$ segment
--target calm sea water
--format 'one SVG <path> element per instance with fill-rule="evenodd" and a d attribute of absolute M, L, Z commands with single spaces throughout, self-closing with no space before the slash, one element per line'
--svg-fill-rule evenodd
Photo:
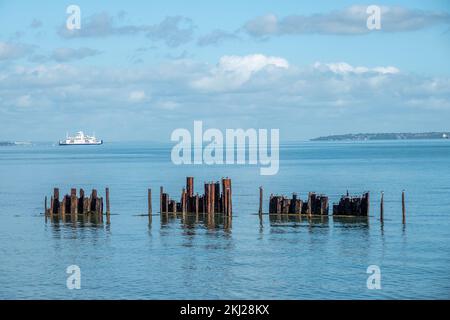
<path fill-rule="evenodd" d="M 60 147 L 46 144 L 0 148 L 0 298 L 112 299 L 359 299 L 450 298 L 450 141 L 395 141 L 389 142 L 333 143 L 301 143 L 282 146 L 279 175 L 261 177 L 257 166 L 174 166 L 170 160 L 170 147 L 155 147 L 147 143 L 114 143 L 90 147 Z M 159 186 L 163 185 L 172 196 L 180 194 L 187 175 L 196 176 L 195 187 L 199 192 L 203 182 L 226 176 L 232 177 L 234 214 L 231 227 L 227 229 L 218 220 L 214 226 L 203 221 L 162 220 L 156 212 L 150 225 L 147 217 L 141 215 L 147 211 L 147 187 L 154 190 L 153 208 L 159 208 Z M 327 194 L 333 202 L 348 189 L 352 193 L 371 192 L 371 216 L 365 220 L 327 218 L 279 220 L 265 215 L 261 223 L 257 214 L 260 184 L 265 187 L 266 199 L 269 192 L 289 194 L 295 191 L 304 199 L 309 190 Z M 64 194 L 71 187 L 96 188 L 103 194 L 105 185 L 111 188 L 111 225 L 79 225 L 46 223 L 43 215 L 44 195 L 50 196 L 54 186 L 59 186 Z M 81 290 L 68 290 L 66 286 L 66 267 L 74 264 L 81 268 Z M 369 290 L 366 285 L 368 265 L 378 265 L 381 269 L 381 290 Z M 385 193 L 385 221 L 382 227 L 378 218 L 380 193 L 383 189 Z M 401 224 L 401 192 L 406 189 L 407 211 L 406 227 Z"/>

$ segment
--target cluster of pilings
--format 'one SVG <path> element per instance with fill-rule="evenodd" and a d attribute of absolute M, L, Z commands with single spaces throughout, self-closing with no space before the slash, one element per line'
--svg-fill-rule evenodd
<path fill-rule="evenodd" d="M 59 188 L 54 188 L 53 195 L 50 200 L 50 208 L 47 208 L 47 197 L 45 197 L 45 216 L 54 219 L 60 219 L 65 222 L 70 216 L 70 220 L 75 221 L 78 219 L 78 215 L 88 215 L 97 219 L 97 221 L 102 222 L 103 220 L 103 197 L 99 197 L 96 189 L 93 189 L 90 196 L 86 196 L 83 189 L 79 189 L 79 195 L 78 197 L 76 188 L 71 188 L 71 192 L 62 197 L 61 202 Z M 109 188 L 106 188 L 105 192 L 106 200 L 106 209 L 107 221 L 110 222 Z"/>
<path fill-rule="evenodd" d="M 296 193 L 293 194 L 291 199 L 283 195 L 275 195 L 271 194 L 269 202 L 269 214 L 296 214 L 319 215 L 328 215 L 329 207 L 328 201 L 328 197 L 324 195 L 318 195 L 311 191 L 308 195 L 308 200 L 304 201 L 298 198 Z M 262 196 L 260 196 L 260 213 L 262 213 L 262 207 L 261 202 Z M 262 188 L 260 188 L 260 194 L 262 194 Z"/>
<path fill-rule="evenodd" d="M 160 213 L 206 213 L 208 214 L 221 213 L 228 216 L 232 216 L 232 196 L 231 179 L 227 178 L 222 178 L 221 181 L 206 183 L 204 185 L 204 194 L 199 195 L 197 192 L 194 196 L 194 177 L 186 177 L 186 187 L 182 189 L 180 200 L 179 202 L 170 198 L 169 194 L 164 191 L 163 187 L 160 188 Z"/>
<path fill-rule="evenodd" d="M 369 216 L 369 192 L 365 192 L 360 196 L 350 196 L 347 191 L 347 194 L 341 197 L 338 203 L 333 203 L 333 215 L 359 216 Z"/>

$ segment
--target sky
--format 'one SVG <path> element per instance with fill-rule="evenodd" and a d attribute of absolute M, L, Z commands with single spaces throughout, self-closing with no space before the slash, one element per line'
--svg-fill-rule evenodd
<path fill-rule="evenodd" d="M 193 130 L 193 120 L 202 120 L 204 128 L 280 129 L 280 142 L 303 140 L 325 135 L 367 132 L 412 132 L 450 131 L 450 1 L 382 1 L 367 3 L 348 1 L 267 1 L 173 1 L 0 1 L 0 141 L 55 141 L 77 131 L 93 132 L 106 141 L 123 141 L 140 140 L 170 142 L 171 132 L 179 127 Z M 366 9 L 371 4 L 381 8 L 381 29 L 369 30 L 366 23 L 368 16 Z M 80 30 L 67 30 L 68 5 L 78 5 L 81 11 Z"/>

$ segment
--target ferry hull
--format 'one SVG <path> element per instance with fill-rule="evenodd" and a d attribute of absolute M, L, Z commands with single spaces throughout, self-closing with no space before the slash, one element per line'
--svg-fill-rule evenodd
<path fill-rule="evenodd" d="M 81 145 L 85 146 L 94 145 L 102 145 L 103 143 L 102 139 L 101 141 L 93 143 L 71 143 L 61 142 L 60 140 L 59 145 L 62 146 L 72 146 L 79 145 L 77 146 Z"/>

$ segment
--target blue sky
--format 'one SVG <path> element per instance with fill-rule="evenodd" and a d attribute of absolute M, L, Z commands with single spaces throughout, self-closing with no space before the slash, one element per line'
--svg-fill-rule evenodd
<path fill-rule="evenodd" d="M 168 1 L 163 2 L 137 1 L 38 1 L 0 1 L 0 140 L 56 140 L 69 131 L 93 131 L 106 140 L 151 140 L 169 142 L 171 131 L 178 127 L 192 128 L 193 120 L 204 120 L 205 127 L 232 128 L 279 128 L 281 141 L 300 140 L 322 135 L 358 132 L 437 131 L 449 130 L 450 108 L 450 3 L 446 1 L 382 1 L 367 3 L 347 1 Z M 65 30 L 66 6 L 76 3 L 81 9 L 81 29 L 75 33 Z M 382 7 L 381 30 L 367 30 L 365 8 L 372 4 Z"/>

